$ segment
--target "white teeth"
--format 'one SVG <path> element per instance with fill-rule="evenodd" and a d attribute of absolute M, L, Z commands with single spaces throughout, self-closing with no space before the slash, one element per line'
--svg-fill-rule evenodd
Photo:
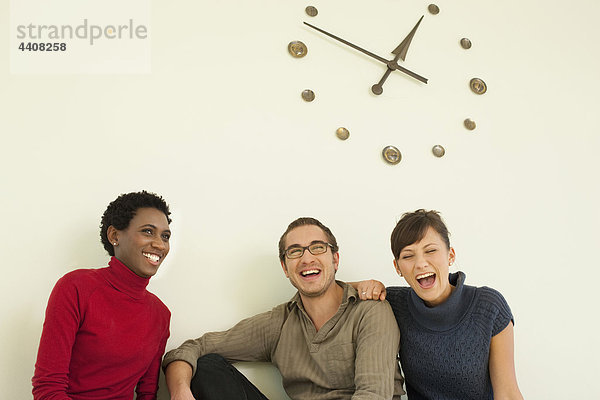
<path fill-rule="evenodd" d="M 425 278 L 433 275 L 436 275 L 432 272 L 428 272 L 430 273 L 426 273 L 416 276 L 417 281 L 419 279 Z"/>
<path fill-rule="evenodd" d="M 158 262 L 160 260 L 160 256 L 154 254 L 148 253 L 143 253 L 143 255 L 149 259 L 154 262 Z"/>
<path fill-rule="evenodd" d="M 319 270 L 315 269 L 314 270 L 310 270 L 302 271 L 301 274 L 303 276 L 305 276 L 309 274 L 315 274 L 319 273 Z"/>

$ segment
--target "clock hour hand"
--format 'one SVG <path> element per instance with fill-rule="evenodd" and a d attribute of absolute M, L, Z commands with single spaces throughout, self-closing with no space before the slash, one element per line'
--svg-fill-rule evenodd
<path fill-rule="evenodd" d="M 394 70 L 398 70 L 424 83 L 427 83 L 427 79 L 405 68 L 398 65 L 396 60 L 388 60 L 358 46 L 343 39 L 306 22 L 304 24 L 324 34 L 349 46 L 379 61 L 387 65 L 390 72 Z"/>
<path fill-rule="evenodd" d="M 396 63 L 400 58 L 404 61 L 409 47 L 414 36 L 424 16 L 422 16 L 411 31 L 407 36 L 391 53 L 395 55 L 394 59 L 388 62 L 388 67 L 386 71 L 380 80 L 377 84 L 373 85 L 371 89 L 374 94 L 379 95 L 383 93 L 383 84 L 394 69 L 403 69 Z M 427 79 L 423 80 L 420 81 L 427 84 Z"/>
<path fill-rule="evenodd" d="M 404 62 L 408 49 L 415 34 L 417 29 L 424 17 L 423 15 L 418 21 L 414 27 L 404 40 L 400 43 L 398 47 L 392 51 L 392 54 L 395 54 L 396 56 L 395 60 L 397 61 L 400 57 Z"/>

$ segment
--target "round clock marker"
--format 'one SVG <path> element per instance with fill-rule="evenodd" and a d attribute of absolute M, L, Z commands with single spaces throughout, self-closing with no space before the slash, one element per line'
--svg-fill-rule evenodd
<path fill-rule="evenodd" d="M 341 140 L 345 140 L 349 138 L 349 133 L 348 129 L 344 128 L 345 127 L 341 127 L 336 130 L 336 136 Z"/>
<path fill-rule="evenodd" d="M 385 161 L 390 164 L 394 165 L 399 163 L 401 161 L 402 157 L 402 156 L 399 150 L 394 146 L 386 146 L 382 151 L 382 155 Z"/>
<path fill-rule="evenodd" d="M 288 51 L 293 57 L 298 58 L 300 58 L 305 57 L 308 51 L 307 47 L 303 42 L 299 41 L 293 41 L 288 44 Z"/>
<path fill-rule="evenodd" d="M 443 157 L 445 154 L 445 150 L 443 146 L 439 145 L 435 145 L 434 147 L 433 145 L 432 151 L 433 155 L 439 158 Z"/>
<path fill-rule="evenodd" d="M 474 78 L 470 80 L 470 87 L 473 92 L 479 95 L 480 95 L 484 94 L 487 90 L 487 86 L 485 82 L 482 79 L 478 78 Z"/>
<path fill-rule="evenodd" d="M 312 90 L 308 89 L 305 89 L 302 93 L 301 95 L 304 101 L 305 100 L 307 102 L 312 102 L 315 98 L 315 94 Z"/>
<path fill-rule="evenodd" d="M 439 14 L 440 10 L 438 6 L 434 4 L 430 4 L 428 7 L 428 11 L 433 15 L 435 15 Z"/>
<path fill-rule="evenodd" d="M 464 126 L 469 130 L 474 130 L 476 127 L 476 122 L 469 118 L 464 120 Z"/>
<path fill-rule="evenodd" d="M 318 13 L 318 11 L 316 7 L 312 6 L 307 6 L 305 10 L 306 14 L 312 17 L 316 16 Z"/>

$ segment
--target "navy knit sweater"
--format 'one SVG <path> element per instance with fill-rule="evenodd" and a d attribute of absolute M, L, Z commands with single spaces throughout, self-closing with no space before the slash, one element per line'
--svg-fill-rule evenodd
<path fill-rule="evenodd" d="M 387 287 L 387 299 L 392 307 L 401 332 L 400 359 L 409 400 L 433 399 L 448 400 L 472 400 L 493 399 L 493 395 L 489 372 L 489 353 L 491 338 L 503 330 L 512 319 L 510 308 L 501 294 L 495 290 L 487 287 L 480 288 L 464 285 L 465 273 L 460 272 L 449 275 L 450 283 L 456 288 L 445 302 L 435 307 L 428 307 L 410 287 Z"/>

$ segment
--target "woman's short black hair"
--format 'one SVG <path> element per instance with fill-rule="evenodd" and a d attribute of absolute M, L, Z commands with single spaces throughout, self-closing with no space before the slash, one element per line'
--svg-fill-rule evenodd
<path fill-rule="evenodd" d="M 104 247 L 110 256 L 114 256 L 114 249 L 107 236 L 108 229 L 111 225 L 118 230 L 122 230 L 128 227 L 130 222 L 136 214 L 136 211 L 141 208 L 155 208 L 164 213 L 169 224 L 171 223 L 169 207 L 163 198 L 156 194 L 145 191 L 122 194 L 109 204 L 101 219 L 100 231 L 101 241 Z"/>

